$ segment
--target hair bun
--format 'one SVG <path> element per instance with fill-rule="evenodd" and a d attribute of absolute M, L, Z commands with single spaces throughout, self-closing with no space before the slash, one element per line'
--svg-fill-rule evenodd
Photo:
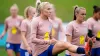
<path fill-rule="evenodd" d="M 78 5 L 75 5 L 74 8 L 75 11 L 78 7 Z"/>
<path fill-rule="evenodd" d="M 98 8 L 98 6 L 94 5 L 93 7 L 94 9 Z"/>

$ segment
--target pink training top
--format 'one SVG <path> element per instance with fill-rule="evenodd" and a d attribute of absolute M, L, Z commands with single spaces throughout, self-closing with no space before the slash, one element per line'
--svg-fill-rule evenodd
<path fill-rule="evenodd" d="M 69 23 L 67 27 L 66 34 L 66 35 L 70 35 L 72 38 L 71 44 L 72 42 L 72 44 L 84 47 L 85 43 L 85 39 L 87 35 L 88 31 L 88 25 L 84 22 L 81 24 L 79 24 L 75 21 L 73 21 Z"/>
<path fill-rule="evenodd" d="M 93 34 L 94 35 L 100 38 L 100 21 L 96 21 L 95 19 L 91 17 L 91 18 L 88 19 L 87 22 L 89 26 L 89 29 L 92 30 Z M 93 46 L 93 48 L 97 48 L 100 47 L 100 41 L 96 41 Z"/>
<path fill-rule="evenodd" d="M 37 17 L 32 20 L 31 29 L 31 41 L 34 47 L 32 50 L 33 50 L 33 56 L 37 56 L 43 52 L 48 49 L 49 45 L 49 41 L 46 40 L 49 40 L 51 35 L 50 35 L 52 27 L 52 25 L 50 21 L 48 20 L 50 19 L 46 20 L 39 18 L 41 17 Z"/>
<path fill-rule="evenodd" d="M 52 31 L 55 39 L 58 40 L 59 40 L 59 32 L 63 32 L 62 22 L 61 19 L 57 18 L 53 19 L 54 20 L 50 19 L 53 20 L 51 22 L 53 26 L 53 27 Z"/>
<path fill-rule="evenodd" d="M 71 43 L 78 46 L 83 47 L 85 46 L 85 39 L 87 35 L 88 31 L 88 24 L 87 26 L 86 22 L 81 23 L 83 24 L 79 24 L 75 21 L 73 21 L 69 23 L 66 30 L 66 35 L 70 35 L 72 38 L 72 39 Z M 73 52 L 74 56 L 81 56 L 85 54 L 77 54 L 74 53 Z M 66 53 L 67 55 L 68 51 L 66 51 Z"/>
<path fill-rule="evenodd" d="M 26 19 L 24 21 L 23 19 L 21 26 L 21 30 L 22 32 L 26 32 L 26 35 L 25 36 L 28 43 L 29 45 L 30 43 L 30 38 L 31 34 L 30 36 L 31 32 L 31 21 L 33 20 Z M 22 41 L 21 46 L 21 48 L 24 49 L 26 49 L 26 47 Z"/>
<path fill-rule="evenodd" d="M 23 17 L 21 16 L 17 16 L 16 18 L 12 18 L 10 15 L 5 21 L 5 23 L 8 28 L 7 32 L 8 30 L 8 35 L 7 42 L 16 44 L 20 44 L 21 42 L 21 37 L 20 26 L 23 19 Z"/>

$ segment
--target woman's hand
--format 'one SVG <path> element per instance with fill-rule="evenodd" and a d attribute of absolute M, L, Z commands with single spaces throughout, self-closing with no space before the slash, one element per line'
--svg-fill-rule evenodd
<path fill-rule="evenodd" d="M 32 51 L 30 47 L 27 47 L 27 50 L 29 54 L 32 54 Z"/>

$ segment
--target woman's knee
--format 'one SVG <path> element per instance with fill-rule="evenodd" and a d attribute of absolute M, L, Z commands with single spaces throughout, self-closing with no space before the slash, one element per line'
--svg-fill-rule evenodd
<path fill-rule="evenodd" d="M 17 54 L 16 52 L 16 56 L 20 56 L 20 55 L 19 51 Z"/>
<path fill-rule="evenodd" d="M 68 46 L 67 48 L 66 45 L 64 42 L 58 42 L 54 45 L 53 52 L 54 55 L 62 52 L 65 50 L 67 50 Z"/>
<path fill-rule="evenodd" d="M 69 47 L 69 43 L 67 46 L 66 42 L 61 42 L 61 41 L 56 44 L 59 48 L 61 48 L 65 49 Z"/>
<path fill-rule="evenodd" d="M 9 56 L 13 56 L 13 50 L 7 50 L 7 55 Z"/>

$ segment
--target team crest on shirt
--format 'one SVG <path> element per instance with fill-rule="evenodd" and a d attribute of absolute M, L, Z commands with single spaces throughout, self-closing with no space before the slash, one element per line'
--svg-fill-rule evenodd
<path fill-rule="evenodd" d="M 93 27 L 95 30 L 96 26 L 96 25 L 94 25 Z"/>
<path fill-rule="evenodd" d="M 55 32 L 54 26 L 49 26 L 49 29 L 53 37 L 54 35 L 55 37 L 56 30 Z"/>
<path fill-rule="evenodd" d="M 56 23 L 58 22 L 54 23 L 53 27 L 56 28 L 58 28 L 58 23 Z"/>
<path fill-rule="evenodd" d="M 53 30 L 52 29 L 52 25 L 49 26 L 49 31 Z"/>
<path fill-rule="evenodd" d="M 16 22 L 16 25 L 19 26 L 20 24 L 20 22 Z"/>
<path fill-rule="evenodd" d="M 89 28 L 85 27 L 82 32 L 84 33 L 88 33 L 88 29 Z"/>
<path fill-rule="evenodd" d="M 78 27 L 75 27 L 75 32 L 78 33 L 79 31 Z"/>

